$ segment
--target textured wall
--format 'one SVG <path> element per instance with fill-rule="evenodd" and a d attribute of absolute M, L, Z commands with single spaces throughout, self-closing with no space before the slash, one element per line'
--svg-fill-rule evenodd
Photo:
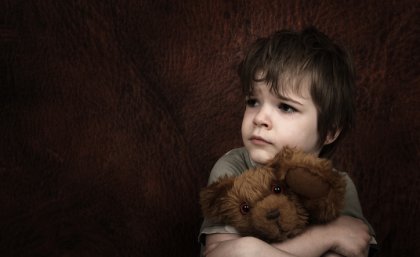
<path fill-rule="evenodd" d="M 337 166 L 348 170 L 358 188 L 365 215 L 375 228 L 382 248 L 380 256 L 420 256 L 418 241 L 420 229 L 416 218 L 419 213 L 420 122 L 419 23 L 417 1 L 195 1 L 133 1 L 129 0 L 83 1 L 22 1 L 0 0 L 0 7 L 0 190 L 0 256 L 7 256 L 73 256 L 198 256 L 196 238 L 201 219 L 198 204 L 198 191 L 205 185 L 208 174 L 215 160 L 232 147 L 241 146 L 240 129 L 243 104 L 236 68 L 243 55 L 243 49 L 256 38 L 281 28 L 301 28 L 308 25 L 314 25 L 352 50 L 357 69 L 357 127 L 340 148 L 335 158 Z"/>

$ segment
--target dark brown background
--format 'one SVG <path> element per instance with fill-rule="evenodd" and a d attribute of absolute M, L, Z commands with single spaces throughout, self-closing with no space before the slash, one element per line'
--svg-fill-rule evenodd
<path fill-rule="evenodd" d="M 198 256 L 196 238 L 201 220 L 198 202 L 198 192 L 206 183 L 209 171 L 217 158 L 230 149 L 241 145 L 240 128 L 243 104 L 236 68 L 243 55 L 243 49 L 255 39 L 282 28 L 301 28 L 308 25 L 314 25 L 352 50 L 357 68 L 357 93 L 358 123 L 354 132 L 344 143 L 335 157 L 337 167 L 348 170 L 358 187 L 365 215 L 375 228 L 382 248 L 380 256 L 419 256 L 420 166 L 420 144 L 419 5 L 417 0 L 389 1 L 198 1 L 138 1 L 134 0 L 42 1 L 0 0 L 0 7 L 0 134 L 0 256 Z"/>

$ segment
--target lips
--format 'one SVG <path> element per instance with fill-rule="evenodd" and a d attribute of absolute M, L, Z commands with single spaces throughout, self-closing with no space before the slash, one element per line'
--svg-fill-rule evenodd
<path fill-rule="evenodd" d="M 272 143 L 268 141 L 261 137 L 257 136 L 252 136 L 250 139 L 250 141 L 254 144 L 259 145 L 263 145 L 272 144 Z"/>

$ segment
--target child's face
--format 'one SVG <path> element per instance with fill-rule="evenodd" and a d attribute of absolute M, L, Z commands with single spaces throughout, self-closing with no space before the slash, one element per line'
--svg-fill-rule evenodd
<path fill-rule="evenodd" d="M 271 159 L 286 145 L 300 149 L 308 153 L 312 153 L 318 155 L 320 150 L 318 146 L 317 111 L 314 103 L 310 95 L 308 86 L 302 86 L 300 94 L 295 93 L 290 90 L 283 95 L 279 96 L 272 92 L 266 82 L 256 82 L 253 91 L 247 100 L 247 104 L 242 123 L 242 136 L 244 144 L 254 162 L 261 164 L 265 163 Z"/>

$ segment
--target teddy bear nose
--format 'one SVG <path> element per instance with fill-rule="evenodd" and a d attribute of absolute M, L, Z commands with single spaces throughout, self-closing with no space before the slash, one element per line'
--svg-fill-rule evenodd
<path fill-rule="evenodd" d="M 269 211 L 266 213 L 266 218 L 269 220 L 277 219 L 280 215 L 280 213 L 278 209 L 274 209 Z"/>

